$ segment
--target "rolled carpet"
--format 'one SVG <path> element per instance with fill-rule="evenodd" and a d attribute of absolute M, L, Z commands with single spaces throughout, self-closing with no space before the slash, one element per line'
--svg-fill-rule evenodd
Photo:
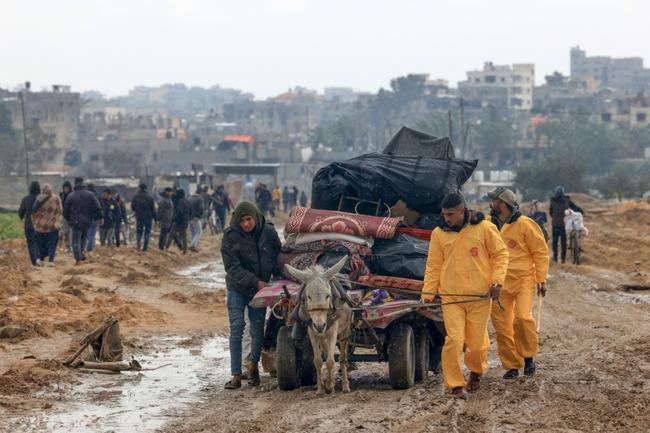
<path fill-rule="evenodd" d="M 402 218 L 379 217 L 341 212 L 315 209 L 300 207 L 294 207 L 291 212 L 290 216 L 285 228 L 285 233 L 306 233 L 329 232 L 343 233 L 355 236 L 364 237 L 371 237 L 385 239 L 392 239 L 395 235 L 397 227 L 401 222 Z"/>

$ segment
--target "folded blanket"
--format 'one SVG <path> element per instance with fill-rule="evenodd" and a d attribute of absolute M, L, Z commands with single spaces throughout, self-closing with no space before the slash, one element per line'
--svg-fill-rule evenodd
<path fill-rule="evenodd" d="M 328 232 L 344 233 L 355 236 L 366 237 L 372 237 L 386 239 L 390 239 L 394 237 L 397 227 L 403 219 L 399 218 L 378 217 L 334 211 L 322 210 L 299 207 L 294 207 L 291 212 L 290 216 L 285 228 L 285 233 L 305 233 Z"/>
<path fill-rule="evenodd" d="M 359 277 L 358 282 L 361 283 L 376 287 L 395 288 L 407 290 L 411 290 L 415 292 L 420 292 L 423 287 L 423 281 L 398 277 L 375 275 L 367 275 Z"/>
<path fill-rule="evenodd" d="M 298 245 L 324 240 L 332 240 L 345 241 L 365 246 L 370 248 L 373 246 L 374 242 L 373 238 L 368 238 L 356 236 L 344 233 L 328 232 L 318 232 L 316 233 L 302 233 L 296 234 L 295 244 Z"/>

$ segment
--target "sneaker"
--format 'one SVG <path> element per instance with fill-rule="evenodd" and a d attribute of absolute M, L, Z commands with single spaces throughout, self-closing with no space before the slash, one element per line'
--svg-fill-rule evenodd
<path fill-rule="evenodd" d="M 43 263 L 41 259 L 36 259 L 35 266 L 40 267 L 44 266 L 43 265 Z"/>
<path fill-rule="evenodd" d="M 533 358 L 526 358 L 525 360 L 524 373 L 525 376 L 532 376 L 535 374 L 536 368 Z"/>
<path fill-rule="evenodd" d="M 518 369 L 510 369 L 506 371 L 506 372 L 503 376 L 504 379 L 514 379 L 518 377 L 519 375 Z"/>
<path fill-rule="evenodd" d="M 53 262 L 48 262 L 47 265 L 49 267 L 54 267 L 55 265 L 55 263 Z"/>

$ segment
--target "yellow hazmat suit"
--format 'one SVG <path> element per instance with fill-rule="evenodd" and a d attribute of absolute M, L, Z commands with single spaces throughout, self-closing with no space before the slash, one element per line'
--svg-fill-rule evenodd
<path fill-rule="evenodd" d="M 503 240 L 508 249 L 509 255 L 509 261 L 506 279 L 500 298 L 504 311 L 496 307 L 492 309 L 491 319 L 496 333 L 499 357 L 505 370 L 524 368 L 524 358 L 534 357 L 539 349 L 538 338 L 535 321 L 532 315 L 532 310 L 536 288 L 536 283 L 541 283 L 546 281 L 549 264 L 549 252 L 543 233 L 536 222 L 525 216 L 520 216 L 509 223 L 505 223 L 500 230 Z"/>
<path fill-rule="evenodd" d="M 425 275 L 422 299 L 427 302 L 432 302 L 436 294 L 440 295 L 443 303 L 478 299 L 474 297 L 452 296 L 445 296 L 445 294 L 487 294 L 491 285 L 504 283 L 508 262 L 508 253 L 496 227 L 490 222 L 484 220 L 466 225 L 458 232 L 437 228 L 432 232 Z M 446 333 L 445 343 L 442 352 L 442 368 L 446 388 L 464 387 L 465 381 L 461 367 L 461 358 L 464 344 L 468 344 L 464 362 L 470 371 L 482 375 L 487 368 L 487 351 L 489 347 L 489 338 L 485 338 L 491 307 L 491 301 L 480 301 L 468 303 L 451 305 L 443 305 L 442 310 Z"/>

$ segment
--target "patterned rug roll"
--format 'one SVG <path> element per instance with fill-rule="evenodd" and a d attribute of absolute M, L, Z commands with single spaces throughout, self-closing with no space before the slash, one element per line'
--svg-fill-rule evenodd
<path fill-rule="evenodd" d="M 290 216 L 285 228 L 285 234 L 298 233 L 334 232 L 363 237 L 371 237 L 385 239 L 391 239 L 395 236 L 396 230 L 402 219 L 398 218 L 378 217 L 334 211 L 322 210 L 300 207 L 294 207 L 291 212 Z"/>

